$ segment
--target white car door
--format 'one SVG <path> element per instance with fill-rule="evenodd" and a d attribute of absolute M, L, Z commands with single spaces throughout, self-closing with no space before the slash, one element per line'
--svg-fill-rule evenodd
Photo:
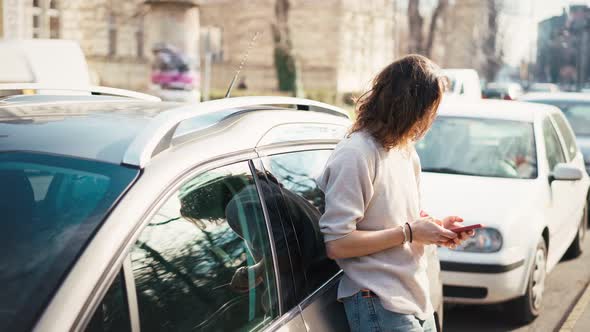
<path fill-rule="evenodd" d="M 564 181 L 554 180 L 550 177 L 548 182 L 550 195 L 549 208 L 549 222 L 550 243 L 548 255 L 548 261 L 550 266 L 561 258 L 569 243 L 563 241 L 567 238 L 571 228 L 568 221 L 571 217 L 570 200 L 572 193 L 572 185 L 570 181 Z M 558 135 L 551 121 L 548 117 L 543 120 L 543 135 L 545 143 L 546 159 L 549 169 L 550 175 L 557 164 L 566 162 L 566 158 Z"/>
<path fill-rule="evenodd" d="M 551 117 L 562 139 L 562 145 L 569 163 L 574 166 L 585 172 L 585 166 L 583 157 L 578 148 L 573 130 L 572 130 L 562 113 L 554 113 Z M 578 225 L 576 221 L 579 221 L 583 212 L 583 208 L 586 201 L 587 187 L 585 181 L 571 181 L 572 195 L 570 198 L 571 208 L 575 220 L 572 220 L 574 230 L 573 233 L 577 232 Z"/>

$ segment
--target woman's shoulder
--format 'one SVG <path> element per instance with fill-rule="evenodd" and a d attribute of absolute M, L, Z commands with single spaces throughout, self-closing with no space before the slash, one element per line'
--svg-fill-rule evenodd
<path fill-rule="evenodd" d="M 373 154 L 378 148 L 378 147 L 374 139 L 370 134 L 363 131 L 359 131 L 351 133 L 338 144 L 338 149 L 356 150 L 362 153 L 368 153 Z"/>

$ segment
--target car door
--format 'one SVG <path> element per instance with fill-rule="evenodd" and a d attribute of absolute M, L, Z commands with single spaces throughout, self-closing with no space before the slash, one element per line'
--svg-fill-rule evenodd
<path fill-rule="evenodd" d="M 551 117 L 562 139 L 562 145 L 567 157 L 568 163 L 579 168 L 580 170 L 585 171 L 585 166 L 583 156 L 579 150 L 576 141 L 574 133 L 570 126 L 568 125 L 567 121 L 562 113 L 554 113 Z M 582 212 L 587 196 L 587 188 L 584 181 L 572 181 L 570 182 L 572 189 L 572 194 L 570 202 L 571 204 L 571 211 L 576 212 L 579 217 L 581 217 Z M 574 217 L 575 220 L 579 220 L 579 218 Z M 575 228 L 577 232 L 577 226 Z"/>
<path fill-rule="evenodd" d="M 281 241 L 282 230 L 273 229 L 266 221 L 267 211 L 260 197 L 260 188 L 252 172 L 252 163 L 244 161 L 216 168 L 186 179 L 180 187 L 169 194 L 142 231 L 129 254 L 130 268 L 132 276 L 128 293 L 136 299 L 139 324 L 142 331 L 185 330 L 208 331 L 252 331 L 273 330 L 306 331 L 299 309 L 286 311 L 282 299 L 284 292 L 280 279 L 286 274 L 278 264 L 277 251 L 273 239 Z"/>
<path fill-rule="evenodd" d="M 569 243 L 564 242 L 569 232 L 569 221 L 572 213 L 570 203 L 570 199 L 572 192 L 572 187 L 570 181 L 564 181 L 554 180 L 550 177 L 548 182 L 549 190 L 549 211 L 548 222 L 550 237 L 549 246 L 548 261 L 553 262 L 559 260 L 567 247 Z M 566 162 L 566 157 L 564 153 L 560 139 L 549 117 L 546 117 L 543 121 L 542 126 L 548 170 L 551 173 L 557 164 Z"/>
<path fill-rule="evenodd" d="M 280 189 L 281 195 L 277 196 L 281 217 L 286 220 L 285 232 L 289 245 L 294 274 L 294 282 L 297 288 L 296 295 L 305 323 L 309 331 L 344 331 L 349 330 L 343 304 L 337 301 L 337 290 L 341 272 L 336 263 L 327 257 L 323 237 L 319 228 L 319 219 L 323 212 L 325 203 L 323 193 L 319 188 L 315 180 L 321 173 L 332 151 L 331 149 L 320 149 L 312 150 L 306 149 L 298 151 L 291 151 L 271 152 L 261 158 L 264 169 L 264 173 L 269 182 L 276 183 Z"/>

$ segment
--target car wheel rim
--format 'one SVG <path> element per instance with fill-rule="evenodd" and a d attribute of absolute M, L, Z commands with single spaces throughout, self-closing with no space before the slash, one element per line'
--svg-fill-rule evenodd
<path fill-rule="evenodd" d="M 538 249 L 535 256 L 535 264 L 533 272 L 532 289 L 532 300 L 533 308 L 537 311 L 540 307 L 542 302 L 546 272 L 546 266 L 545 253 L 543 249 Z"/>

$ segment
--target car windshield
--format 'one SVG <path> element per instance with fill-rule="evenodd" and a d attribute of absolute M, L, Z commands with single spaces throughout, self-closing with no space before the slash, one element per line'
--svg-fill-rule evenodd
<path fill-rule="evenodd" d="M 423 171 L 429 172 L 491 177 L 514 178 L 528 179 L 537 177 L 537 164 L 533 131 L 533 124 L 515 121 L 477 118 L 467 118 L 439 116 L 428 134 L 416 144 L 416 149 L 420 157 Z"/>
<path fill-rule="evenodd" d="M 0 237 L 2 252 L 0 256 L 0 331 L 18 331 L 30 329 L 44 306 L 58 287 L 64 276 L 116 201 L 138 174 L 138 170 L 108 163 L 35 153 L 8 152 L 0 154 L 0 210 L 2 231 Z"/>
<path fill-rule="evenodd" d="M 561 109 L 568 120 L 575 134 L 579 136 L 590 136 L 590 103 L 576 103 L 578 104 L 557 105 Z"/>

